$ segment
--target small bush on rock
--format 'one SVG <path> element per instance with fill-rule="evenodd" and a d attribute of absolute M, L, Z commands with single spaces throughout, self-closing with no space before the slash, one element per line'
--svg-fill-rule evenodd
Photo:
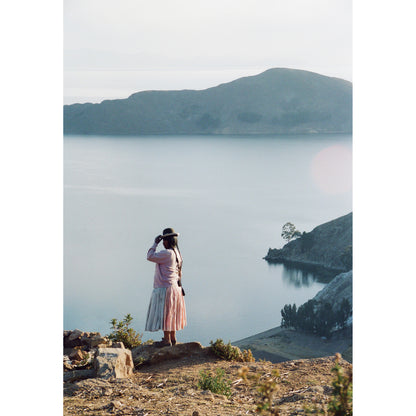
<path fill-rule="evenodd" d="M 255 360 L 250 350 L 245 350 L 241 351 L 238 347 L 232 346 L 230 342 L 225 345 L 222 339 L 217 339 L 215 342 L 211 341 L 210 343 L 211 347 L 211 351 L 216 355 L 222 359 L 229 361 L 250 362 L 254 362 Z"/>
<path fill-rule="evenodd" d="M 114 318 L 110 321 L 111 325 L 112 333 L 108 337 L 111 341 L 118 342 L 123 342 L 125 347 L 131 349 L 137 346 L 141 345 L 142 334 L 138 333 L 132 328 L 129 327 L 133 319 L 131 315 L 127 314 L 123 320 L 118 321 Z"/>

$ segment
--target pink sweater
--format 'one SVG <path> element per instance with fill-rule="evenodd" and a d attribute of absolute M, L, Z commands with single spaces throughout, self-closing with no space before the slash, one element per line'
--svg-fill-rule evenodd
<path fill-rule="evenodd" d="M 154 283 L 153 287 L 155 288 L 168 287 L 176 284 L 179 278 L 178 269 L 175 253 L 172 249 L 165 249 L 160 251 L 156 253 L 157 243 L 154 243 L 152 247 L 148 251 L 147 256 L 147 260 L 157 263 L 155 268 Z M 178 257 L 179 265 L 182 263 L 182 258 L 178 251 L 176 251 L 177 257 Z"/>

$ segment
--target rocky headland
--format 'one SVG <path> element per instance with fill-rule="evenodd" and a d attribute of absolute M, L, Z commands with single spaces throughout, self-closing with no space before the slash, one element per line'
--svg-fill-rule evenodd
<path fill-rule="evenodd" d="M 264 259 L 271 263 L 283 263 L 284 265 L 313 270 L 318 273 L 326 274 L 330 278 L 341 272 L 346 272 L 352 269 L 352 228 L 353 214 L 348 214 L 318 226 L 311 231 L 302 233 L 299 237 L 289 242 L 281 249 L 269 248 L 268 252 Z"/>

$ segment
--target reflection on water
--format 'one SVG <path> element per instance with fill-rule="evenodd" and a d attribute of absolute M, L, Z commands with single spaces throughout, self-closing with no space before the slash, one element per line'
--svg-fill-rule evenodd
<path fill-rule="evenodd" d="M 319 281 L 318 277 L 309 271 L 297 269 L 286 265 L 284 265 L 282 274 L 283 280 L 286 284 L 294 285 L 296 287 L 308 287 L 316 281 Z"/>
<path fill-rule="evenodd" d="M 270 268 L 276 267 L 278 265 L 283 267 L 282 274 L 282 278 L 285 284 L 289 286 L 291 285 L 297 288 L 306 287 L 310 287 L 314 282 L 323 283 L 329 283 L 338 273 L 337 271 L 326 269 L 322 267 L 318 266 L 314 267 L 312 266 L 308 267 L 306 266 L 302 269 L 295 265 L 275 263 L 268 263 Z"/>
<path fill-rule="evenodd" d="M 323 282 L 320 275 L 309 270 L 301 269 L 288 265 L 284 264 L 272 263 L 268 263 L 270 268 L 283 267 L 282 274 L 282 279 L 286 286 L 292 286 L 298 288 L 305 287 L 309 287 L 316 282 Z"/>

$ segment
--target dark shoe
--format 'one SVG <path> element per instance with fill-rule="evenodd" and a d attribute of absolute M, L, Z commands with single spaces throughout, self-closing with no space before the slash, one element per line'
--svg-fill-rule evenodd
<path fill-rule="evenodd" d="M 171 343 L 172 345 L 176 345 L 177 341 L 176 340 L 172 340 Z"/>
<path fill-rule="evenodd" d="M 172 345 L 171 342 L 168 341 L 163 338 L 162 339 L 162 340 L 158 342 L 154 342 L 153 345 L 154 346 L 158 348 L 167 347 L 165 346 L 170 346 Z"/>

